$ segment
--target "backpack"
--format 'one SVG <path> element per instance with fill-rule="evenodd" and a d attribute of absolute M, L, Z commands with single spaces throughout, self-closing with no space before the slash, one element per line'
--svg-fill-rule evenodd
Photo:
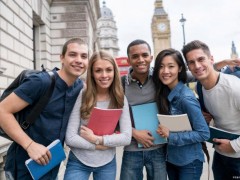
<path fill-rule="evenodd" d="M 15 117 L 18 122 L 23 130 L 24 130 L 28 129 L 31 124 L 33 124 L 36 119 L 40 114 L 43 109 L 47 104 L 49 100 L 52 95 L 55 84 L 55 77 L 53 72 L 51 71 L 46 73 L 50 74 L 49 75 L 51 79 L 51 83 L 48 89 L 47 90 L 43 95 L 37 102 L 33 107 L 31 111 L 27 116 L 23 122 L 20 122 L 21 116 L 24 109 L 14 114 Z M 28 77 L 33 74 L 35 74 L 41 72 L 46 72 L 46 71 L 42 66 L 43 70 L 42 71 L 36 70 L 23 70 L 16 78 L 5 90 L 3 93 L 0 98 L 0 102 L 4 99 L 10 94 L 17 88 L 20 86 L 23 81 L 24 78 Z M 0 128 L 0 136 L 1 136 L 10 140 L 13 140 L 2 130 L 4 129 Z"/>

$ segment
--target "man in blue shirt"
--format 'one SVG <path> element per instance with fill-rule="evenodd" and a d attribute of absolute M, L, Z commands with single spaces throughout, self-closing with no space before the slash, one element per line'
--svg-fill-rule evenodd
<path fill-rule="evenodd" d="M 47 72 L 43 72 L 32 75 L 24 80 L 20 86 L 0 103 L 0 126 L 14 141 L 8 151 L 5 167 L 6 175 L 6 179 L 32 179 L 24 163 L 29 158 L 31 158 L 39 164 L 46 165 L 51 158 L 51 152 L 45 147 L 56 139 L 60 139 L 62 143 L 64 142 L 65 134 L 68 121 L 73 106 L 80 91 L 83 87 L 83 83 L 79 78 L 86 70 L 88 63 L 88 48 L 86 43 L 80 38 L 74 38 L 67 41 L 64 45 L 60 57 L 62 66 L 60 70 L 56 68 L 53 71 L 56 81 L 53 93 L 47 105 L 45 106 L 40 115 L 30 127 L 25 131 L 20 127 L 13 114 L 24 109 L 24 118 L 30 112 L 33 106 L 32 106 L 44 93 L 49 86 L 51 80 Z M 45 175 L 42 179 L 56 179 L 58 172 L 59 166 L 58 166 Z"/>

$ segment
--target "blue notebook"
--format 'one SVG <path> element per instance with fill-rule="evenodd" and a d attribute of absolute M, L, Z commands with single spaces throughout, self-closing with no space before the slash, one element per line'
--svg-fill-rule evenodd
<path fill-rule="evenodd" d="M 232 133 L 228 131 L 223 130 L 212 126 L 209 126 L 210 132 L 210 137 L 208 141 L 209 142 L 215 144 L 215 142 L 213 142 L 214 137 L 215 138 L 222 139 L 227 139 L 231 140 L 236 139 L 239 137 L 240 137 L 240 134 Z"/>
<path fill-rule="evenodd" d="M 51 159 L 47 165 L 40 165 L 33 160 L 31 158 L 25 161 L 25 164 L 29 171 L 33 179 L 35 180 L 39 179 L 43 176 L 48 172 L 61 163 L 66 157 L 66 156 L 61 143 L 58 139 L 54 141 L 48 146 L 47 146 L 51 153 Z"/>
<path fill-rule="evenodd" d="M 135 127 L 138 130 L 149 130 L 154 138 L 154 144 L 162 144 L 167 143 L 167 139 L 160 136 L 156 131 L 158 127 L 159 123 L 157 115 L 158 113 L 157 105 L 156 102 L 151 102 L 153 103 L 148 103 L 144 104 L 136 105 L 131 106 L 132 115 Z M 138 142 L 138 147 L 143 147 L 143 145 L 139 143 Z"/>

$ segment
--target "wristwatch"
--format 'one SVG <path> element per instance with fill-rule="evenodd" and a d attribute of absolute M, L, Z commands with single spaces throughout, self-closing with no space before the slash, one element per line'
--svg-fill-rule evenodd
<path fill-rule="evenodd" d="M 99 145 L 100 143 L 100 141 L 98 137 L 95 142 L 95 145 Z"/>

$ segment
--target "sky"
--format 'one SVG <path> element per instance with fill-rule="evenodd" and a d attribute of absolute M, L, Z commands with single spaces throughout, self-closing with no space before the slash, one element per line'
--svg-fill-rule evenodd
<path fill-rule="evenodd" d="M 237 51 L 240 56 L 240 0 L 184 0 L 163 0 L 163 6 L 168 15 L 170 21 L 171 35 L 171 47 L 181 51 L 183 44 L 183 35 L 182 26 L 180 21 L 182 12 L 186 21 L 184 26 L 186 43 L 197 39 L 203 41 L 208 45 L 215 60 L 216 61 L 230 58 L 231 52 L 232 41 L 234 41 Z M 154 10 L 154 4 L 155 0 L 105 0 L 106 6 L 112 10 L 118 31 L 118 44 L 120 48 L 119 56 L 126 56 L 126 48 L 130 42 L 136 39 L 142 39 L 147 41 L 152 48 L 151 23 Z M 100 0 L 100 6 L 102 7 L 103 0 Z"/>

